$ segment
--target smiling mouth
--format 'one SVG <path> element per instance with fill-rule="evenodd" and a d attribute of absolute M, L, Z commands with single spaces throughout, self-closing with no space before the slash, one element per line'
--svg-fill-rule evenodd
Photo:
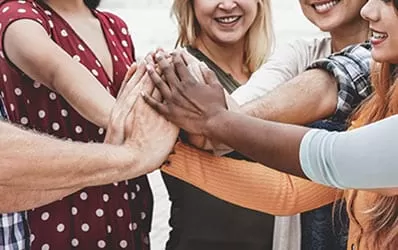
<path fill-rule="evenodd" d="M 340 0 L 332 0 L 332 1 L 320 3 L 312 4 L 312 6 L 317 12 L 322 13 L 328 12 L 330 10 L 340 2 Z"/>
<path fill-rule="evenodd" d="M 388 35 L 389 34 L 373 30 L 372 31 L 371 42 L 373 45 L 377 45 L 381 43 L 386 39 L 387 39 Z"/>
<path fill-rule="evenodd" d="M 242 16 L 226 16 L 228 17 L 223 17 L 215 18 L 216 21 L 222 24 L 232 24 L 238 21 L 241 17 Z"/>
<path fill-rule="evenodd" d="M 372 38 L 377 39 L 384 39 L 388 37 L 389 36 L 385 33 L 374 31 L 372 31 Z"/>

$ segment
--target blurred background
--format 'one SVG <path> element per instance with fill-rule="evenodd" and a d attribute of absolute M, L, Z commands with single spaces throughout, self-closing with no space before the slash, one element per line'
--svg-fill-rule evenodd
<path fill-rule="evenodd" d="M 173 48 L 176 40 L 176 28 L 174 20 L 170 16 L 170 8 L 173 0 L 102 0 L 101 5 L 101 9 L 113 12 L 123 18 L 129 27 L 136 50 L 136 54 L 138 58 L 145 56 L 150 51 L 160 47 L 167 49 Z M 322 33 L 312 26 L 302 15 L 298 0 L 272 0 L 272 11 L 277 44 L 281 44 L 299 38 L 304 38 L 318 36 L 322 36 Z M 158 171 L 149 175 L 155 201 L 154 216 L 152 225 L 151 240 L 152 250 L 159 250 L 163 249 L 168 236 L 169 229 L 168 224 L 170 204 L 168 200 L 168 195 Z"/>

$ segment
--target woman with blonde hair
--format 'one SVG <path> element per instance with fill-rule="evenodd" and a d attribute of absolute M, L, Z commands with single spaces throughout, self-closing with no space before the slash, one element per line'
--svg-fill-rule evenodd
<path fill-rule="evenodd" d="M 183 47 L 196 58 L 209 66 L 216 74 L 226 91 L 230 93 L 247 82 L 253 72 L 257 70 L 266 60 L 270 53 L 273 40 L 270 5 L 269 0 L 218 0 L 214 1 L 200 0 L 175 0 L 172 7 L 172 13 L 177 21 L 179 33 L 176 45 Z M 166 249 L 215 249 L 245 249 L 249 250 L 268 249 L 272 247 L 273 216 L 264 214 L 227 203 L 164 173 L 163 177 L 172 202 L 170 224 L 172 228 Z"/>
<path fill-rule="evenodd" d="M 187 76 L 187 71 L 181 66 L 183 63 L 177 54 L 173 59 L 182 84 L 168 77 L 166 80 L 171 87 L 180 90 L 170 92 L 162 80 L 149 68 L 150 75 L 161 91 L 166 102 L 162 104 L 145 97 L 148 102 L 171 121 L 193 134 L 201 134 L 225 143 L 256 160 L 276 169 L 295 173 L 301 177 L 312 176 L 323 172 L 316 169 L 333 170 L 336 162 L 364 177 L 363 172 L 374 172 L 380 166 L 393 172 L 397 145 L 396 135 L 397 111 L 396 65 L 398 61 L 397 45 L 398 35 L 396 30 L 398 1 L 389 1 L 369 0 L 361 12 L 372 28 L 372 56 L 375 62 L 372 71 L 372 80 L 375 91 L 352 116 L 351 131 L 342 133 L 332 133 L 324 131 L 264 121 L 225 111 L 224 94 L 209 71 L 203 69 L 207 85 L 193 84 L 197 80 Z M 396 249 L 398 245 L 398 199 L 396 193 L 383 190 L 368 190 L 375 186 L 370 181 L 363 180 L 365 190 L 351 190 L 343 191 L 323 186 L 298 178 L 280 173 L 257 164 L 215 157 L 179 144 L 175 149 L 176 154 L 170 157 L 171 165 L 168 172 L 228 201 L 257 210 L 275 214 L 291 214 L 310 210 L 332 201 L 337 197 L 343 196 L 347 202 L 347 210 L 350 218 L 349 243 L 347 249 Z M 374 181 L 380 184 L 385 178 L 391 186 L 391 177 L 385 176 Z M 200 164 L 192 164 L 186 170 L 183 166 L 199 160 Z M 173 75 L 167 71 L 168 76 Z"/>
<path fill-rule="evenodd" d="M 286 45 L 279 46 L 265 63 L 252 74 L 248 82 L 232 93 L 232 97 L 241 105 L 257 98 L 273 90 L 276 86 L 293 78 L 302 72 L 314 61 L 327 56 L 334 52 L 354 43 L 359 43 L 368 39 L 369 30 L 367 22 L 360 17 L 360 10 L 367 0 L 343 1 L 335 2 L 331 4 L 322 2 L 314 5 L 311 1 L 299 0 L 301 8 L 306 18 L 327 34 L 317 38 L 295 40 Z M 290 217 L 276 217 L 274 232 L 273 249 L 284 249 L 317 248 L 321 245 L 336 248 L 345 248 L 346 225 L 339 223 L 333 223 L 332 216 L 328 216 L 333 208 L 331 204 L 320 209 L 303 214 Z M 178 45 L 185 46 L 196 43 L 197 34 L 200 28 L 195 18 L 194 8 L 190 7 L 194 0 L 188 4 L 184 1 L 176 1 L 174 7 L 180 30 Z M 336 116 L 316 124 L 340 129 L 344 129 L 346 116 Z M 261 38 L 265 36 L 260 34 L 260 39 L 250 39 L 249 41 L 265 44 Z M 261 50 L 267 49 L 267 45 L 257 48 Z M 251 31 L 261 27 L 253 25 Z M 316 230 L 317 237 L 313 237 L 313 230 Z M 358 100 L 354 101 L 350 104 L 357 105 Z M 218 77 L 224 77 L 219 73 L 215 70 Z M 194 143 L 199 146 L 202 143 Z M 207 65 L 212 66 L 212 62 Z"/>

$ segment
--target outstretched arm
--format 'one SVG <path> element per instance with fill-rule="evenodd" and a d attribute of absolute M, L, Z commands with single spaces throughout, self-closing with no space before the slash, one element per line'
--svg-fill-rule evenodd
<path fill-rule="evenodd" d="M 339 191 L 335 189 L 324 186 L 267 168 L 258 163 L 249 162 L 241 160 L 236 160 L 225 157 L 217 157 L 210 154 L 179 143 L 175 147 L 175 153 L 169 157 L 169 164 L 163 167 L 162 171 L 181 179 L 219 198 L 234 204 L 259 211 L 276 215 L 292 215 L 311 210 L 332 202 L 338 199 Z"/>
<path fill-rule="evenodd" d="M 174 145 L 179 130 L 172 124 L 160 116 L 143 101 L 139 94 L 142 88 L 151 93 L 151 82 L 145 82 L 149 77 L 145 75 L 135 87 L 135 75 L 120 95 L 111 116 L 111 120 L 107 134 L 107 142 L 112 144 L 85 143 L 64 141 L 19 128 L 5 122 L 0 122 L 0 136 L 2 140 L 0 147 L 0 184 L 1 194 L 0 212 L 9 212 L 29 209 L 46 204 L 61 198 L 87 186 L 101 185 L 137 177 L 157 169 L 167 157 Z"/>
<path fill-rule="evenodd" d="M 204 135 L 224 143 L 253 159 L 274 169 L 294 174 L 294 175 L 307 178 L 301 167 L 300 156 L 301 145 L 304 137 L 309 132 L 309 128 L 266 121 L 227 111 L 225 107 L 225 102 L 222 89 L 213 73 L 206 68 L 202 68 L 207 84 L 200 84 L 190 75 L 181 59 L 178 55 L 173 58 L 177 74 L 159 57 L 159 64 L 163 71 L 169 86 L 149 67 L 149 73 L 165 99 L 163 103 L 158 102 L 145 94 L 145 100 L 159 112 L 178 125 L 191 133 Z M 358 157 L 353 148 L 360 148 L 357 140 L 353 139 L 356 130 L 340 134 L 341 138 L 346 138 L 337 151 L 334 143 L 327 144 L 331 152 L 331 159 L 338 159 L 344 162 L 348 155 L 341 157 L 333 153 L 351 152 L 353 163 Z M 318 162 L 314 161 L 310 164 L 315 163 L 314 168 L 326 168 L 319 162 L 325 161 L 329 164 L 323 154 L 330 152 L 311 144 L 311 147 L 319 150 L 315 158 Z M 380 177 L 380 186 L 367 185 L 360 187 L 365 189 L 391 187 L 382 182 L 383 173 Z M 363 155 L 365 159 L 376 159 L 374 154 L 369 153 L 368 155 Z M 367 152 L 372 152 L 373 145 L 362 144 L 367 148 Z M 365 165 L 369 172 L 374 172 L 374 165 Z M 392 173 L 391 166 L 385 166 L 384 171 Z M 394 159 L 394 155 L 390 154 L 387 158 Z M 362 130 L 365 135 L 367 127 Z M 398 183 L 391 183 L 398 187 Z M 333 133 L 323 132 L 328 135 Z M 382 139 L 378 145 L 382 145 Z M 353 171 L 350 175 L 356 175 Z M 363 139 L 369 138 L 364 135 Z M 339 162 L 344 166 L 351 167 Z"/>

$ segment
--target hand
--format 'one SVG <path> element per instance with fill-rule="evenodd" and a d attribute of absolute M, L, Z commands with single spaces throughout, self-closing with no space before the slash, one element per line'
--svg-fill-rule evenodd
<path fill-rule="evenodd" d="M 166 82 L 162 79 L 156 71 L 151 65 L 147 65 L 148 74 L 159 90 L 164 99 L 163 103 L 155 99 L 150 95 L 144 92 L 143 93 L 144 100 L 154 109 L 178 126 L 193 134 L 200 134 L 205 135 L 205 131 L 207 122 L 221 111 L 226 110 L 226 106 L 223 89 L 214 73 L 206 67 L 201 64 L 200 69 L 206 84 L 200 84 L 196 78 L 190 73 L 180 53 L 175 52 L 172 57 L 172 63 L 168 62 L 166 58 L 160 54 L 156 55 L 155 60 L 163 74 Z"/>
<path fill-rule="evenodd" d="M 123 146 L 131 150 L 139 151 L 140 159 L 140 167 L 142 167 L 144 173 L 148 173 L 160 167 L 165 161 L 172 150 L 177 139 L 179 131 L 179 128 L 154 111 L 150 106 L 145 103 L 143 99 L 139 97 L 133 108 L 127 116 L 125 120 L 125 131 L 126 137 Z M 155 88 L 149 77 L 144 77 L 144 92 Z M 159 95 L 153 100 L 160 101 L 161 97 L 159 93 Z M 150 84 L 152 86 L 145 87 Z M 155 91 L 153 96 L 156 96 Z"/>
<path fill-rule="evenodd" d="M 115 105 L 113 106 L 109 122 L 107 128 L 107 133 L 105 138 L 105 142 L 111 144 L 119 144 L 123 143 L 125 136 L 124 125 L 125 127 L 125 121 L 127 116 L 133 107 L 139 95 L 142 90 L 143 84 L 143 79 L 146 72 L 145 64 L 143 61 L 138 64 L 139 65 L 133 64 L 134 74 L 125 83 L 123 87 L 118 94 Z M 153 90 L 153 84 L 147 85 L 148 89 L 146 91 L 152 92 L 151 86 Z M 145 76 L 148 78 L 148 75 Z"/>
<path fill-rule="evenodd" d="M 122 93 L 124 88 L 127 83 L 135 73 L 137 69 L 137 64 L 135 61 L 130 67 L 126 73 L 121 85 L 121 87 L 118 94 Z"/>

